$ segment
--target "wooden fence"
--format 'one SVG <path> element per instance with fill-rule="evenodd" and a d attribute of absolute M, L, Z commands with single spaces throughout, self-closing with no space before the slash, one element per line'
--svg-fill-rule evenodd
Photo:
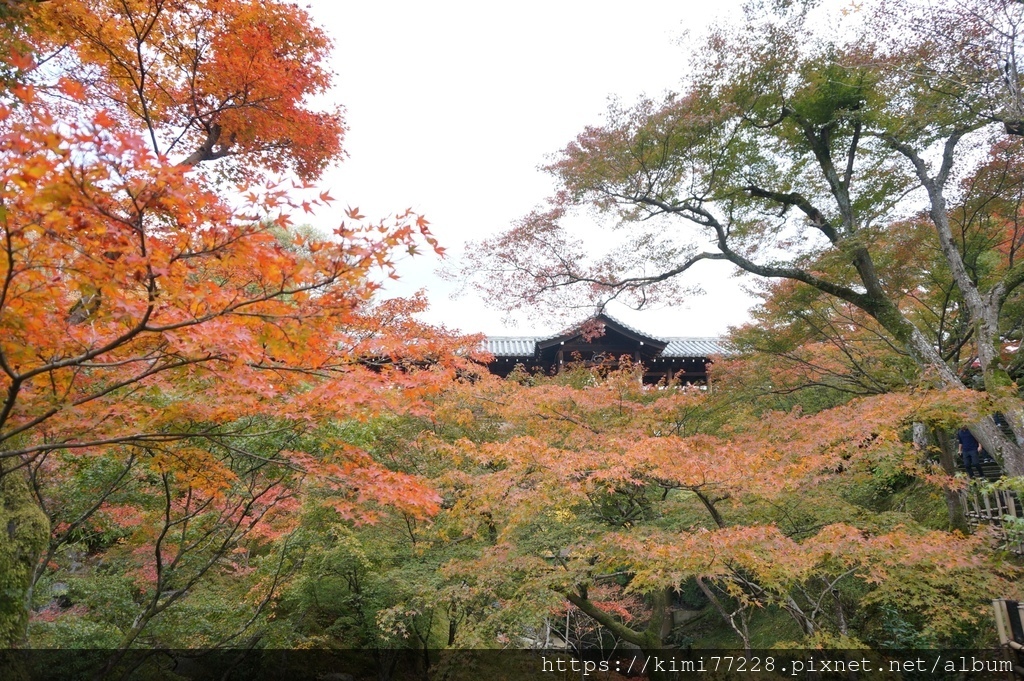
<path fill-rule="evenodd" d="M 1024 627 L 1021 622 L 1024 618 L 1024 606 L 1016 601 L 1004 599 L 996 599 L 992 601 L 997 631 L 1002 649 L 1007 660 L 1011 661 L 1013 668 L 1012 673 L 1008 675 L 1009 680 L 1024 676 Z"/>
<path fill-rule="evenodd" d="M 1024 507 L 1015 493 L 1002 490 L 983 492 L 971 487 L 959 494 L 965 517 L 972 528 L 982 524 L 996 527 L 1002 539 L 1001 548 L 1024 556 Z M 1012 519 L 1020 519 L 1020 525 Z"/>

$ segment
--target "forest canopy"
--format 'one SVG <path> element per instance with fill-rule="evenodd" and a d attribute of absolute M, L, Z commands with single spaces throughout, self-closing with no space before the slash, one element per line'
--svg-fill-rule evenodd
<path fill-rule="evenodd" d="M 712 385 L 643 382 L 644 367 L 628 356 L 566 363 L 550 375 L 518 369 L 502 380 L 488 373 L 480 342 L 418 321 L 424 298 L 382 300 L 380 280 L 401 274 L 397 255 L 440 248 L 424 217 L 408 210 L 374 221 L 350 207 L 326 236 L 294 225 L 298 211 L 329 210 L 334 198 L 312 185 L 343 152 L 345 125 L 339 112 L 308 104 L 330 88 L 329 37 L 300 6 L 276 0 L 50 0 L 2 3 L 4 59 L 0 111 L 0 524 L 0 647 L 104 649 L 102 674 L 120 675 L 133 651 L 205 649 L 356 649 L 372 651 L 370 675 L 390 679 L 400 653 L 412 651 L 424 673 L 437 649 L 558 647 L 569 652 L 708 648 L 982 648 L 994 645 L 990 601 L 1019 596 L 1024 410 L 1021 393 L 1024 106 L 1015 54 L 1024 4 L 1002 0 L 934 4 L 901 0 L 842 7 L 829 3 L 754 3 L 696 43 L 679 91 L 610 108 L 604 125 L 584 129 L 546 167 L 558 186 L 545 204 L 472 252 L 466 273 L 501 305 L 549 314 L 577 303 L 598 311 L 613 298 L 643 307 L 678 294 L 692 266 L 705 260 L 746 271 L 763 284 L 755 323 L 732 331 L 729 355 L 710 358 Z M 953 434 L 966 426 L 994 459 L 992 480 L 970 479 L 959 469 Z M 570 223 L 587 213 L 622 241 L 606 254 L 573 233 Z M 973 499 L 1010 499 L 1014 518 L 967 516 Z"/>

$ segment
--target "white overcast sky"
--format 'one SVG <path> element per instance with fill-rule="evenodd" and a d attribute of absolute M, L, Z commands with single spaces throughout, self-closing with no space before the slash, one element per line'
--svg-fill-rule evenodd
<path fill-rule="evenodd" d="M 578 0 L 520 1 L 516 3 L 311 0 L 308 10 L 335 40 L 333 63 L 337 83 L 330 98 L 346 107 L 348 158 L 321 181 L 341 206 L 358 206 L 368 218 L 378 218 L 409 208 L 425 215 L 452 260 L 459 260 L 464 242 L 499 232 L 543 200 L 551 192 L 552 180 L 536 168 L 589 124 L 599 124 L 611 95 L 629 104 L 642 94 L 656 95 L 676 87 L 683 73 L 686 33 L 696 40 L 707 25 L 736 4 L 677 0 L 633 0 L 628 3 Z M 652 334 L 666 336 L 718 335 L 746 319 L 750 300 L 724 264 L 709 262 L 696 267 L 690 280 L 705 287 L 707 294 L 680 301 L 677 305 L 637 313 L 618 305 L 608 308 L 616 317 Z M 503 312 L 471 292 L 452 300 L 453 285 L 437 277 L 438 257 L 416 257 L 400 263 L 401 282 L 387 291 L 396 296 L 424 288 L 432 305 L 424 319 L 472 333 L 519 334 L 555 332 L 563 324 L 528 321 L 510 327 Z M 339 213 L 322 211 L 313 222 L 328 229 Z"/>

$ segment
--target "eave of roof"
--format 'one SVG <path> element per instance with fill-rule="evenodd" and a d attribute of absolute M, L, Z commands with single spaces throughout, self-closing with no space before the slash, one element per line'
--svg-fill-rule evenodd
<path fill-rule="evenodd" d="M 667 339 L 667 345 L 659 357 L 670 358 L 699 357 L 707 357 L 717 355 L 731 355 L 731 348 L 723 339 L 716 337 L 672 337 Z"/>
<path fill-rule="evenodd" d="M 496 357 L 520 357 L 525 358 L 534 356 L 536 349 L 537 337 L 492 336 L 485 339 L 485 350 Z"/>
<path fill-rule="evenodd" d="M 663 358 L 704 358 L 712 356 L 723 356 L 731 354 L 731 349 L 727 343 L 720 338 L 714 337 L 670 337 L 665 340 L 666 346 L 657 356 Z M 538 338 L 534 337 L 495 336 L 486 338 L 484 349 L 497 358 L 511 357 L 522 358 L 535 358 Z"/>

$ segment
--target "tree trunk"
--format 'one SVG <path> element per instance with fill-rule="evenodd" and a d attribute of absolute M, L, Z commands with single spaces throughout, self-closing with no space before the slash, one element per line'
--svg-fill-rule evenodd
<path fill-rule="evenodd" d="M 1006 413 L 1015 437 L 1009 439 L 990 416 L 968 427 L 985 449 L 999 460 L 1005 472 L 1012 476 L 1024 476 L 1024 408 L 1017 395 L 1011 393 L 1012 383 L 1000 360 L 1000 345 L 999 318 L 1007 289 L 1005 280 L 996 284 L 988 291 L 982 292 L 968 271 L 955 239 L 949 217 L 944 191 L 954 160 L 954 151 L 963 133 L 958 131 L 946 139 L 940 170 L 933 176 L 919 154 L 905 144 L 890 143 L 913 164 L 919 180 L 929 195 L 929 214 L 937 233 L 939 245 L 973 324 L 978 359 L 982 372 L 986 391 L 994 397 L 1007 397 L 1016 403 Z M 929 353 L 930 364 L 938 371 L 946 387 L 964 387 L 957 376 L 954 386 L 947 375 L 951 373 L 936 350 Z M 939 364 L 945 367 L 946 371 L 940 369 Z"/>
<path fill-rule="evenodd" d="M 24 644 L 27 636 L 29 605 L 27 600 L 34 570 L 49 540 L 50 528 L 48 519 L 36 503 L 24 475 L 24 469 L 15 468 L 14 461 L 0 458 L 0 648 L 17 647 Z"/>
<path fill-rule="evenodd" d="M 1014 441 L 1008 438 L 992 417 L 987 417 L 976 423 L 969 425 L 969 429 L 985 450 L 1000 462 L 1004 472 L 1010 476 L 1024 476 L 1024 450 Z"/>
<path fill-rule="evenodd" d="M 926 447 L 933 447 L 939 452 L 939 463 L 945 473 L 951 476 L 956 474 L 956 465 L 955 461 L 956 453 L 952 444 L 952 436 L 947 432 L 937 429 L 931 429 L 923 435 L 928 443 Z M 947 511 L 950 530 L 958 530 L 964 533 L 969 531 L 968 524 L 964 515 L 959 493 L 955 490 L 944 488 L 943 493 Z M 917 441 L 917 428 L 915 423 L 915 441 Z"/>
<path fill-rule="evenodd" d="M 734 613 L 729 613 L 724 606 L 711 589 L 704 581 L 702 577 L 697 577 L 696 582 L 698 586 L 719 613 L 723 619 L 741 639 L 745 651 L 748 655 L 752 651 L 746 614 L 747 607 L 742 605 Z"/>
<path fill-rule="evenodd" d="M 1008 437 L 996 423 L 993 416 L 988 416 L 977 422 L 969 425 L 970 430 L 985 449 L 998 460 L 1007 474 L 1013 476 L 1024 476 L 1024 449 L 1014 440 Z M 922 333 L 903 317 L 904 322 L 912 328 L 907 345 L 921 366 L 932 369 L 944 388 L 956 390 L 968 390 L 958 376 L 950 369 L 936 349 L 929 343 Z M 1012 418 L 1019 418 L 1014 413 Z"/>
<path fill-rule="evenodd" d="M 637 646 L 650 659 L 664 652 L 664 640 L 671 628 L 671 618 L 670 607 L 673 589 L 669 588 L 657 590 L 651 594 L 652 602 L 651 618 L 643 631 L 637 631 L 623 624 L 611 615 L 598 607 L 586 597 L 572 592 L 565 593 L 566 598 L 583 612 L 608 629 L 614 635 L 629 643 Z M 655 669 L 648 669 L 649 678 L 653 681 L 670 681 L 675 674 Z"/>

